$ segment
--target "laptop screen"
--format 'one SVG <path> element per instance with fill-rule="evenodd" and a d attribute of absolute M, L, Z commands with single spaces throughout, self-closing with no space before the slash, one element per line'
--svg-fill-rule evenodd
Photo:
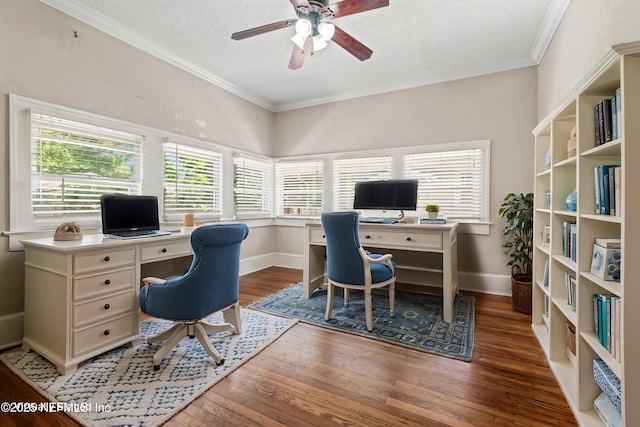
<path fill-rule="evenodd" d="M 130 231 L 159 230 L 158 203 L 156 196 L 104 195 L 101 198 L 102 229 L 104 234 L 112 234 Z"/>

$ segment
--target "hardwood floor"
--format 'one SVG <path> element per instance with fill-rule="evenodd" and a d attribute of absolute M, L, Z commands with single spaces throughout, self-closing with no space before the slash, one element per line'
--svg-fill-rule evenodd
<path fill-rule="evenodd" d="M 475 344 L 472 362 L 467 363 L 300 323 L 287 332 L 274 343 L 213 387 L 168 422 L 165 426 L 293 426 L 300 425 L 333 426 L 576 426 L 576 422 L 550 370 L 531 330 L 529 316 L 512 310 L 510 298 L 474 293 L 476 300 Z M 241 305 L 244 306 L 302 279 L 302 271 L 273 267 L 241 277 Z M 45 400 L 0 363 L 0 397 L 2 401 L 43 401 Z M 64 414 L 0 414 L 0 426 L 74 426 L 79 425 Z"/>

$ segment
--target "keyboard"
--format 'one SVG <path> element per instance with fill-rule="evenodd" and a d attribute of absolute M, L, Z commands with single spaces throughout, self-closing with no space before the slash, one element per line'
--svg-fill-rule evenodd
<path fill-rule="evenodd" d="M 365 219 L 360 219 L 360 222 L 364 223 L 385 224 L 394 224 L 398 222 L 398 220 L 397 219 L 389 218 L 363 218 Z"/>

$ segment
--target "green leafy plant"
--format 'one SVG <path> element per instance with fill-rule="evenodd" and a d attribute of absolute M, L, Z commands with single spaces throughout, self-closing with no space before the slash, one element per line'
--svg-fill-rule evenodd
<path fill-rule="evenodd" d="M 440 208 L 439 205 L 433 204 L 430 204 L 426 205 L 426 211 L 429 212 L 439 212 Z"/>
<path fill-rule="evenodd" d="M 512 274 L 522 274 L 531 275 L 533 243 L 533 193 L 522 193 L 518 195 L 510 192 L 504 199 L 498 212 L 499 216 L 506 219 L 506 225 L 503 230 L 503 235 L 508 238 L 503 245 L 506 253 L 510 255 L 510 260 L 507 265 L 512 267 Z"/>

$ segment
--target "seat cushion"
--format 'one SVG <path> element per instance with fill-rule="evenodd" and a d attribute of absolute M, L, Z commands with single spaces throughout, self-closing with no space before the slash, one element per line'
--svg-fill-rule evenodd
<path fill-rule="evenodd" d="M 379 283 L 388 280 L 397 275 L 397 269 L 396 265 L 392 260 L 393 270 L 392 272 L 385 263 L 371 263 L 370 267 L 372 278 L 372 283 Z M 371 256 L 374 258 L 376 256 Z"/>

